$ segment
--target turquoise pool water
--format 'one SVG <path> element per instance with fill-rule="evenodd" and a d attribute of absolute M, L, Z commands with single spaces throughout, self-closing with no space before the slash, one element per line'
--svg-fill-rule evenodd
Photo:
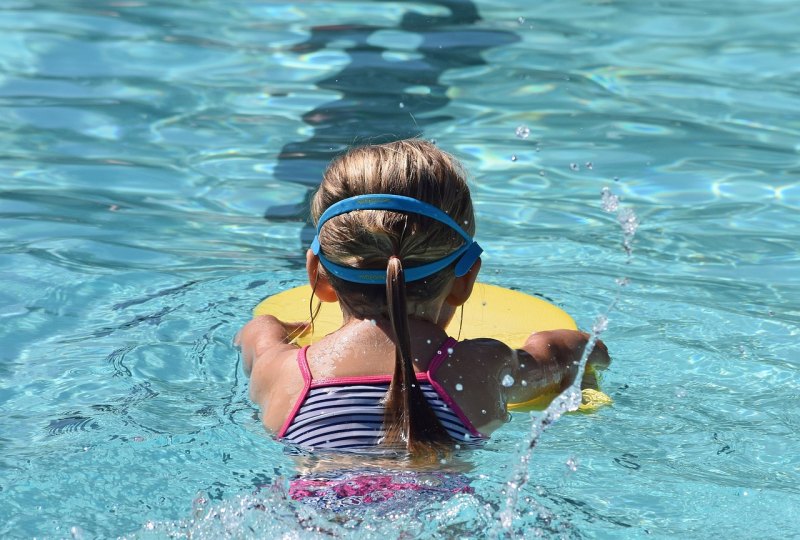
<path fill-rule="evenodd" d="M 0 537 L 157 537 L 396 537 L 785 538 L 800 536 L 800 360 L 799 331 L 800 121 L 799 6 L 796 1 L 512 1 L 322 2 L 131 0 L 75 2 L 12 0 L 0 9 Z M 616 403 L 592 415 L 566 415 L 539 439 L 508 530 L 500 527 L 504 485 L 518 467 L 518 448 L 528 442 L 531 419 L 518 413 L 484 451 L 462 457 L 473 465 L 476 493 L 382 517 L 342 523 L 294 506 L 280 498 L 281 479 L 293 475 L 293 463 L 259 424 L 231 339 L 259 299 L 302 282 L 303 202 L 329 158 L 353 141 L 420 134 L 459 156 L 471 172 L 480 241 L 485 248 L 483 280 L 542 295 L 568 311 L 585 328 L 620 294 L 604 337 L 615 359 L 603 385 Z M 602 188 L 609 187 L 640 220 L 629 259 L 615 214 L 603 211 Z"/>

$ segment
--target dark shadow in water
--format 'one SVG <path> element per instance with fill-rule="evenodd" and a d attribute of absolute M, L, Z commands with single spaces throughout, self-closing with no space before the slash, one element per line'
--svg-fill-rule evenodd
<path fill-rule="evenodd" d="M 350 146 L 362 143 L 378 143 L 421 135 L 429 125 L 454 120 L 450 115 L 434 113 L 449 103 L 447 87 L 438 80 L 446 70 L 486 65 L 481 53 L 490 48 L 505 45 L 518 41 L 518 36 L 511 32 L 478 28 L 474 26 L 480 19 L 475 3 L 467 0 L 429 0 L 423 3 L 449 10 L 447 15 L 433 16 L 411 11 L 405 14 L 397 27 L 371 26 L 356 23 L 313 27 L 308 39 L 292 48 L 297 53 L 309 53 L 332 47 L 345 51 L 351 60 L 339 73 L 316 83 L 319 88 L 341 93 L 340 99 L 319 106 L 303 115 L 303 121 L 315 128 L 312 139 L 287 144 L 280 153 L 274 175 L 279 181 L 302 185 L 308 188 L 303 199 L 294 204 L 269 207 L 264 218 L 271 220 L 307 220 L 309 199 L 330 160 Z M 398 30 L 419 35 L 420 44 L 404 58 L 386 58 L 387 49 L 370 43 L 371 38 L 377 31 Z M 306 226 L 301 235 L 302 246 L 306 246 L 313 235 L 311 228 Z M 411 87 L 423 87 L 430 90 L 425 93 L 408 92 Z M 337 46 L 342 43 L 348 44 L 343 50 Z"/>

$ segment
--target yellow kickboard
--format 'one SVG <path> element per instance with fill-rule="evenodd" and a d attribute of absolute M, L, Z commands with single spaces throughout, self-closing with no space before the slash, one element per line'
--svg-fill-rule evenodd
<path fill-rule="evenodd" d="M 460 339 L 491 338 L 501 341 L 513 348 L 520 348 L 532 332 L 559 329 L 577 329 L 574 320 L 563 310 L 541 299 L 516 291 L 488 284 L 476 283 L 472 295 L 464 305 Z M 256 306 L 253 312 L 254 316 L 270 314 L 286 322 L 301 322 L 310 320 L 310 309 L 311 289 L 307 284 L 280 293 L 265 299 Z M 304 345 L 312 343 L 315 336 L 324 336 L 337 330 L 342 325 L 342 314 L 337 303 L 322 303 L 320 310 L 314 320 L 314 330 L 295 338 L 295 344 Z M 586 389 L 583 393 L 583 402 L 579 411 L 589 412 L 611 403 L 611 398 L 602 392 Z M 509 404 L 510 410 L 531 410 L 544 408 L 554 396 L 548 395 L 520 404 Z M 460 315 L 456 315 L 446 330 L 449 335 L 459 336 Z M 315 298 L 313 305 L 314 310 L 318 303 Z"/>

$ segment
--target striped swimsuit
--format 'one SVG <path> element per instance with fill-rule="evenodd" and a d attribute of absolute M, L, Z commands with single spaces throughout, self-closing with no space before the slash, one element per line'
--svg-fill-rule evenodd
<path fill-rule="evenodd" d="M 391 375 L 338 378 L 313 380 L 308 365 L 306 354 L 308 346 L 298 350 L 297 361 L 304 380 L 304 388 L 286 421 L 277 436 L 285 442 L 302 447 L 332 450 L 358 450 L 373 449 L 378 446 L 383 434 L 384 407 L 382 402 L 391 381 Z M 417 379 L 430 407 L 457 445 L 463 446 L 478 446 L 484 443 L 487 437 L 478 432 L 458 406 L 435 379 L 435 374 L 457 342 L 454 338 L 448 338 L 431 361 L 427 372 L 417 373 Z"/>

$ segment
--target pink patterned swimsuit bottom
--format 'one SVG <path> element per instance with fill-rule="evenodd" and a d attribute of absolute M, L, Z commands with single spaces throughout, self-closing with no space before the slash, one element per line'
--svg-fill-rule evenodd
<path fill-rule="evenodd" d="M 466 475 L 455 473 L 406 471 L 402 472 L 370 471 L 362 471 L 335 472 L 297 478 L 290 482 L 289 491 L 290 498 L 318 508 L 337 511 L 364 505 L 379 505 L 387 510 L 396 507 L 406 508 L 411 503 L 444 501 L 459 493 L 474 493 Z"/>

